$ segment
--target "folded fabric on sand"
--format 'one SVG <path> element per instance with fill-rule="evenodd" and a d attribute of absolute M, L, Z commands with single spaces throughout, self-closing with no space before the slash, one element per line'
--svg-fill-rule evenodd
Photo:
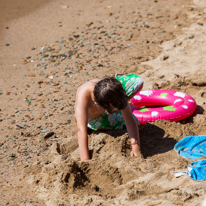
<path fill-rule="evenodd" d="M 200 160 L 189 164 L 188 169 L 188 171 L 177 171 L 173 172 L 177 178 L 178 177 L 179 177 L 183 175 L 187 175 L 191 177 L 193 179 L 199 181 L 206 180 L 206 160 Z"/>
<path fill-rule="evenodd" d="M 202 180 L 206 180 L 206 160 L 202 160 L 194 162 L 190 164 L 189 164 L 188 168 L 190 175 L 191 178 L 195 180 L 201 181 Z"/>
<path fill-rule="evenodd" d="M 177 143 L 174 148 L 178 154 L 182 155 L 183 157 L 192 159 L 193 160 L 197 160 L 203 157 L 206 157 L 206 136 L 189 136 L 185 137 L 178 142 Z"/>
<path fill-rule="evenodd" d="M 199 159 L 203 157 L 206 157 L 206 136 L 187 136 L 182 139 L 176 144 L 174 148 L 177 152 L 179 154 L 186 158 L 191 158 L 189 159 L 195 160 Z M 176 177 L 182 176 L 183 175 L 187 175 L 191 177 L 192 179 L 200 181 L 202 180 L 206 180 L 206 160 L 198 160 L 198 161 L 191 163 L 188 166 L 188 171 L 182 171 L 174 172 Z"/>

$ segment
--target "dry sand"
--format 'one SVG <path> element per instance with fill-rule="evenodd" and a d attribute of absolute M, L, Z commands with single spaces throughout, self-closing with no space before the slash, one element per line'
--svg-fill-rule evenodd
<path fill-rule="evenodd" d="M 205 69 L 206 61 L 206 35 L 206 4 L 204 0 L 184 1 L 149 0 L 145 1 L 141 0 L 130 1 L 116 0 L 85 1 L 81 0 L 73 1 L 64 0 L 56 1 L 6 1 L 0 0 L 1 11 L 0 28 L 1 33 L 0 46 L 0 99 L 0 143 L 1 151 L 0 155 L 1 171 L 0 177 L 1 195 L 0 205 L 43 205 L 52 206 L 83 205 L 146 205 L 150 206 L 159 205 L 178 205 L 199 206 L 204 199 L 206 188 L 205 182 L 197 182 L 186 176 L 175 178 L 173 171 L 186 170 L 191 160 L 182 158 L 173 149 L 177 141 L 188 135 L 204 135 L 206 131 L 206 91 Z M 95 132 L 89 135 L 89 146 L 91 155 L 96 161 L 88 163 L 80 162 L 75 123 L 73 118 L 76 88 L 84 82 L 96 77 L 101 78 L 114 75 L 116 73 L 127 74 L 132 72 L 138 74 L 144 79 L 144 90 L 151 89 L 170 89 L 188 93 L 195 99 L 198 105 L 194 115 L 180 122 L 157 121 L 140 126 L 140 136 L 143 159 L 129 157 L 130 149 L 129 138 L 126 130 L 103 132 Z M 50 131 L 51 137 L 44 138 Z"/>

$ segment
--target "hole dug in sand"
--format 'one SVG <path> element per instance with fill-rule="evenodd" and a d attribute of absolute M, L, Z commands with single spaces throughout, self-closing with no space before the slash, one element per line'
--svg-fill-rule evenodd
<path fill-rule="evenodd" d="M 136 204 L 137 199 L 143 205 L 148 205 L 148 200 L 153 203 L 159 205 L 183 205 L 196 199 L 198 194 L 204 190 L 202 187 L 197 187 L 197 192 L 192 189 L 191 179 L 187 177 L 183 177 L 177 181 L 173 175 L 172 171 L 185 169 L 189 163 L 186 159 L 181 158 L 173 149 L 176 142 L 184 136 L 191 134 L 192 127 L 189 125 L 184 125 L 176 122 L 160 121 L 153 123 L 140 126 L 140 136 L 142 152 L 145 159 L 130 158 L 131 144 L 125 129 L 124 131 L 94 132 L 89 137 L 89 147 L 95 161 L 89 162 L 79 162 L 79 151 L 76 137 L 70 137 L 66 139 L 62 139 L 58 144 L 53 144 L 49 152 L 49 157 L 43 158 L 37 163 L 26 169 L 25 177 L 30 179 L 35 190 L 36 195 L 48 205 L 56 206 L 59 205 L 124 205 Z"/>

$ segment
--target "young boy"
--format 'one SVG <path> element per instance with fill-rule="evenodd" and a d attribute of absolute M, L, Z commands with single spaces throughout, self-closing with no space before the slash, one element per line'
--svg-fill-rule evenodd
<path fill-rule="evenodd" d="M 128 75 L 118 76 L 101 79 L 94 79 L 90 81 L 85 83 L 78 88 L 76 96 L 75 111 L 75 116 L 77 123 L 78 135 L 78 139 L 80 154 L 81 161 L 90 161 L 88 146 L 88 140 L 87 127 L 94 129 L 121 129 L 126 128 L 130 138 L 132 147 L 131 156 L 136 156 L 141 157 L 139 136 L 139 132 L 138 127 L 139 123 L 136 117 L 132 113 L 130 106 L 129 101 L 132 97 L 142 89 L 143 85 L 143 80 L 138 76 L 134 74 L 130 74 Z"/>

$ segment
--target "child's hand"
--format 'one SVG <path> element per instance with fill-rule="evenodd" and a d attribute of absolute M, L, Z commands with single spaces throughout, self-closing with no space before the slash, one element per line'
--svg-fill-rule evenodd
<path fill-rule="evenodd" d="M 133 151 L 132 149 L 131 153 L 131 157 L 135 156 L 139 158 L 143 159 L 143 155 L 142 155 L 140 150 L 135 150 Z"/>

